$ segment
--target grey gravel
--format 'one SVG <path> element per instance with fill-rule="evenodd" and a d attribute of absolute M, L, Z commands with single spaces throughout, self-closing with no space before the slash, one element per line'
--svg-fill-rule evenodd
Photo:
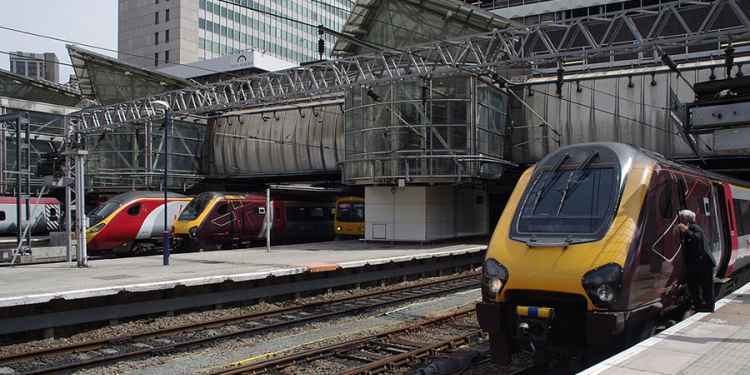
<path fill-rule="evenodd" d="M 0 367 L 0 375 L 13 375 L 17 372 L 11 368 L 5 367 Z"/>

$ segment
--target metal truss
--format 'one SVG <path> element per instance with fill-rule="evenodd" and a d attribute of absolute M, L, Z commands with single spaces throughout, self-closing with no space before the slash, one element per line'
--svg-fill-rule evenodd
<path fill-rule="evenodd" d="M 564 65 L 572 61 L 588 63 L 627 60 L 637 63 L 653 63 L 659 61 L 656 51 L 657 46 L 671 54 L 688 54 L 694 51 L 718 50 L 722 42 L 735 41 L 750 37 L 749 0 L 686 1 L 680 0 L 647 7 L 630 9 L 556 22 L 548 22 L 525 27 L 510 28 L 448 40 L 442 40 L 403 49 L 385 49 L 376 53 L 346 57 L 304 66 L 201 86 L 173 91 L 120 104 L 85 109 L 73 115 L 80 119 L 79 132 L 94 132 L 157 119 L 164 114 L 151 103 L 156 100 L 167 101 L 177 114 L 213 114 L 235 109 L 287 101 L 293 99 L 342 91 L 348 88 L 399 79 L 460 71 L 474 75 L 502 74 L 514 68 L 524 69 Z"/>

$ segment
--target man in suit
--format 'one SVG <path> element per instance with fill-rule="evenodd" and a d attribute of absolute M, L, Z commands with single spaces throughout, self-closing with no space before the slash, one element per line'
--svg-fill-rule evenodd
<path fill-rule="evenodd" d="M 714 269 L 716 264 L 707 245 L 702 228 L 695 223 L 696 219 L 695 213 L 689 210 L 681 210 L 679 213 L 679 219 L 678 228 L 681 233 L 685 258 L 688 285 L 696 311 L 701 312 L 714 312 Z"/>

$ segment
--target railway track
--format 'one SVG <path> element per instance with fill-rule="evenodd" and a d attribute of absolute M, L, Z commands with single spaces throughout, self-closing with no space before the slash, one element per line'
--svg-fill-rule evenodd
<path fill-rule="evenodd" d="M 403 327 L 390 330 L 354 340 L 281 356 L 277 358 L 255 363 L 230 366 L 214 372 L 213 375 L 257 374 L 278 373 L 321 373 L 346 375 L 379 373 L 403 367 L 407 368 L 437 353 L 484 339 L 484 335 L 475 323 L 475 310 L 471 306 L 446 315 L 413 323 Z"/>
<path fill-rule="evenodd" d="M 309 303 L 275 310 L 201 322 L 164 329 L 155 330 L 136 335 L 111 337 L 74 344 L 19 353 L 0 357 L 0 366 L 12 369 L 18 374 L 42 374 L 69 371 L 95 366 L 99 366 L 148 355 L 157 355 L 179 350 L 183 350 L 235 337 L 257 334 L 301 324 L 353 314 L 381 307 L 423 298 L 433 297 L 478 286 L 479 278 L 477 273 L 461 275 L 417 285 L 407 286 L 326 301 Z"/>

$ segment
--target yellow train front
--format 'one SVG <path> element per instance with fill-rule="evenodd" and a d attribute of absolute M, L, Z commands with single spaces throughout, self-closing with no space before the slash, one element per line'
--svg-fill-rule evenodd
<path fill-rule="evenodd" d="M 477 305 L 477 315 L 481 327 L 490 333 L 490 342 L 495 361 L 508 364 L 512 352 L 522 349 L 534 350 L 538 360 L 547 363 L 555 357 L 571 359 L 591 358 L 611 344 L 649 334 L 657 318 L 671 307 L 679 306 L 682 293 L 680 262 L 651 264 L 642 256 L 641 243 L 644 236 L 644 205 L 659 163 L 652 155 L 623 144 L 609 143 L 590 143 L 562 148 L 546 157 L 522 175 L 504 210 L 490 241 L 484 266 L 482 286 L 483 302 Z M 678 203 L 667 214 L 676 220 Z M 674 292 L 673 299 L 664 296 Z"/>
<path fill-rule="evenodd" d="M 335 225 L 335 232 L 337 237 L 342 238 L 360 238 L 364 237 L 365 204 L 364 198 L 353 196 L 338 198 L 336 202 Z"/>

